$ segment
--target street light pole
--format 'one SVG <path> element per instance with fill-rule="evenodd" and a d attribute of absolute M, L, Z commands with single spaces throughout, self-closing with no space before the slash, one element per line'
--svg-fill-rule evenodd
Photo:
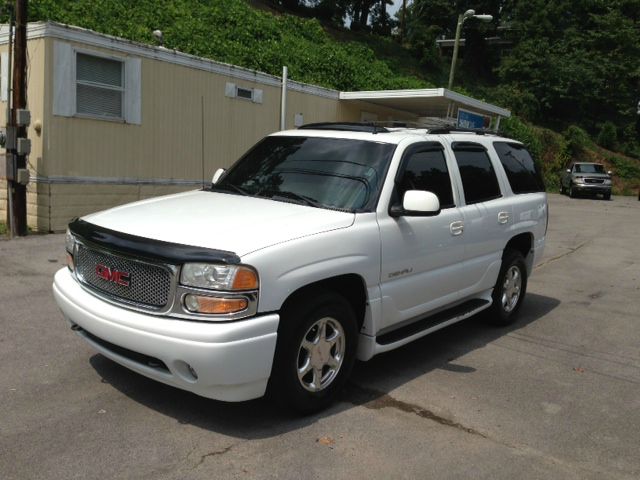
<path fill-rule="evenodd" d="M 493 20 L 493 15 L 482 14 L 476 15 L 475 10 L 471 9 L 458 16 L 453 52 L 448 85 L 448 90 L 452 89 L 455 70 L 458 54 L 460 37 L 463 24 L 467 19 L 474 18 L 485 22 L 489 22 Z"/>
<path fill-rule="evenodd" d="M 451 90 L 453 83 L 454 75 L 457 59 L 459 47 L 459 41 L 461 33 L 462 26 L 464 22 L 465 18 L 463 14 L 459 14 L 458 18 L 455 37 L 454 44 L 453 53 L 450 71 L 448 85 L 448 89 Z"/>

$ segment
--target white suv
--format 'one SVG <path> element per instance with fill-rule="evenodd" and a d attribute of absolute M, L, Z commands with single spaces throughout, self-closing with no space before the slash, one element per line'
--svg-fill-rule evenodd
<path fill-rule="evenodd" d="M 521 305 L 532 266 L 543 253 L 548 215 L 547 199 L 538 169 L 521 143 L 506 138 L 467 131 L 390 128 L 352 124 L 315 124 L 293 131 L 283 131 L 264 138 L 227 171 L 217 173 L 210 188 L 128 204 L 72 221 L 67 236 L 68 267 L 56 273 L 53 289 L 57 302 L 74 330 L 103 355 L 143 375 L 202 396 L 227 401 L 249 400 L 268 393 L 299 411 L 313 411 L 330 404 L 347 379 L 356 359 L 366 360 L 484 310 L 495 324 L 510 324 Z"/>

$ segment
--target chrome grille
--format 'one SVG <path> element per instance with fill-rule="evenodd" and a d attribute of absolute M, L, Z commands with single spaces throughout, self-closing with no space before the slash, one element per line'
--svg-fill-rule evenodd
<path fill-rule="evenodd" d="M 161 266 L 139 261 L 89 248 L 83 245 L 79 245 L 76 257 L 76 272 L 80 281 L 92 289 L 124 301 L 125 302 L 153 308 L 160 308 L 166 306 L 169 300 L 171 285 L 171 271 Z M 129 274 L 127 280 L 129 285 L 125 286 L 98 276 L 97 265 L 102 265 L 113 271 L 125 272 Z"/>
<path fill-rule="evenodd" d="M 603 179 L 599 178 L 585 178 L 585 183 L 594 184 L 601 184 L 605 181 Z"/>

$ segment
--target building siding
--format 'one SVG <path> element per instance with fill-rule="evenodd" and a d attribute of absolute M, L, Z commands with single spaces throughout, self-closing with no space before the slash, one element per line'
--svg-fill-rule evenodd
<path fill-rule="evenodd" d="M 280 129 L 280 87 L 147 57 L 141 57 L 141 125 L 95 119 L 53 115 L 54 42 L 66 41 L 46 37 L 28 40 L 30 64 L 28 94 L 32 123 L 28 133 L 33 142 L 29 162 L 33 181 L 28 188 L 28 224 L 36 231 L 61 231 L 75 217 L 143 198 L 193 189 L 196 182 L 208 183 L 217 168 L 228 167 L 262 137 Z M 289 89 L 287 97 L 286 128 L 294 128 L 294 115 L 301 112 L 305 123 L 332 121 L 360 121 L 362 110 L 377 115 L 380 120 L 397 119 L 416 120 L 411 114 L 362 102 L 343 103 L 329 95 L 317 95 Z M 247 89 L 262 89 L 262 103 L 224 96 L 227 81 Z M 116 50 L 67 41 L 72 47 L 87 53 L 94 52 L 124 58 L 130 54 Z M 0 185 L 0 215 L 6 215 L 6 184 Z M 38 135 L 33 127 L 36 119 L 42 123 L 42 132 Z M 161 185 L 148 185 L 154 179 L 160 180 Z"/>

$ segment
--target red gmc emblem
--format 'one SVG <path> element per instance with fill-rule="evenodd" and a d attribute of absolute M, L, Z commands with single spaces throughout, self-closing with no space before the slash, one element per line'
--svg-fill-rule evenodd
<path fill-rule="evenodd" d="M 117 284 L 125 287 L 129 287 L 130 283 L 130 273 L 116 270 L 112 270 L 112 269 L 103 264 L 96 264 L 96 275 L 100 278 L 106 281 L 113 282 Z"/>

